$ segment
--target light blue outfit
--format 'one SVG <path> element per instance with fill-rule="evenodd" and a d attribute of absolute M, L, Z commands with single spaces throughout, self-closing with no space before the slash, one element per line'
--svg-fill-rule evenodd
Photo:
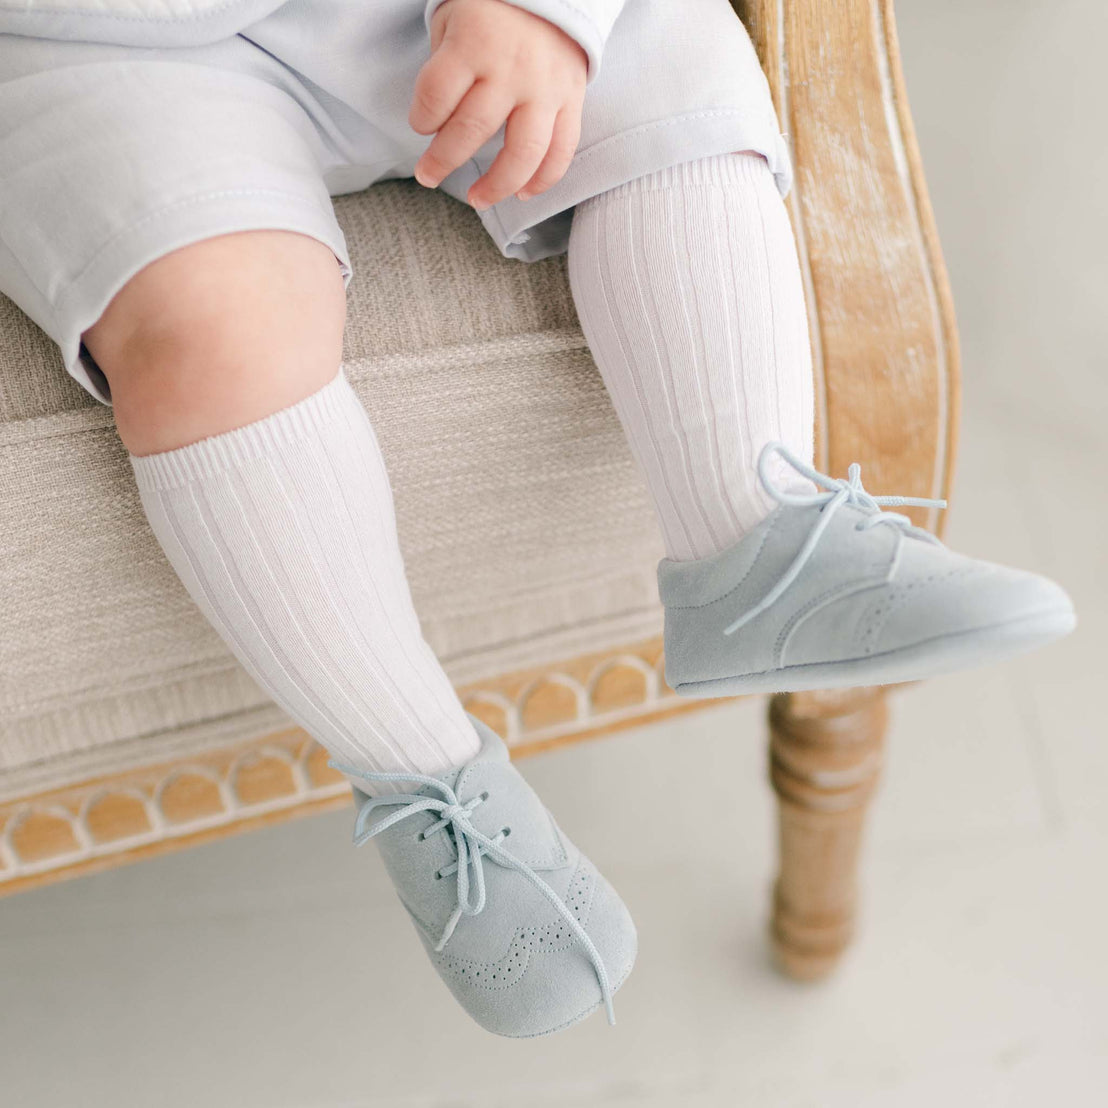
<path fill-rule="evenodd" d="M 108 383 L 79 339 L 125 282 L 143 266 L 173 249 L 214 235 L 247 229 L 282 228 L 308 234 L 332 247 L 348 286 L 352 278 L 349 254 L 329 199 L 389 178 L 408 177 L 430 140 L 413 132 L 406 122 L 416 75 L 430 54 L 428 24 L 438 0 L 87 0 L 0 0 L 0 288 L 59 345 L 66 369 L 97 398 L 110 404 Z M 784 195 L 791 183 L 788 153 L 753 46 L 726 0 L 509 0 L 559 25 L 582 45 L 590 59 L 581 140 L 572 165 L 556 187 L 523 203 L 512 196 L 479 215 L 502 254 L 529 262 L 565 251 L 575 203 L 672 164 L 740 149 L 764 154 Z M 460 201 L 503 144 L 503 130 L 440 186 Z"/>

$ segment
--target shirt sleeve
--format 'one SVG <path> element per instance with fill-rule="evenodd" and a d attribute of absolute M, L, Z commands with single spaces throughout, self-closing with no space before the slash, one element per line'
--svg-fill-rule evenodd
<path fill-rule="evenodd" d="M 579 44 L 588 55 L 587 83 L 591 83 L 599 71 L 604 46 L 626 0 L 506 0 L 504 1 L 553 23 Z M 426 0 L 425 23 L 429 33 L 432 16 L 445 0 Z"/>

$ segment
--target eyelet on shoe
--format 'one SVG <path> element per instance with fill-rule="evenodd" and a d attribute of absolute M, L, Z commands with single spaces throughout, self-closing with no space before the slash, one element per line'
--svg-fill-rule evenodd
<path fill-rule="evenodd" d="M 487 801 L 489 798 L 489 794 L 487 790 L 480 793 L 480 799 L 483 801 Z"/>
<path fill-rule="evenodd" d="M 866 529 L 862 523 L 857 523 L 854 527 L 855 532 L 859 532 L 863 531 Z"/>
<path fill-rule="evenodd" d="M 437 870 L 434 874 L 434 879 L 439 880 L 443 879 L 442 873 Z"/>
<path fill-rule="evenodd" d="M 501 829 L 501 833 L 504 837 L 508 837 L 511 833 L 511 827 L 505 827 Z"/>

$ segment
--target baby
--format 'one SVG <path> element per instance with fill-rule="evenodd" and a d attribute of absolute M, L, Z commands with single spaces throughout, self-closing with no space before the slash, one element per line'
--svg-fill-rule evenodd
<path fill-rule="evenodd" d="M 789 156 L 751 43 L 726 0 L 199 0 L 184 6 L 151 0 L 32 0 L 0 9 L 0 287 L 58 343 L 68 373 L 113 410 L 151 527 L 191 596 L 256 682 L 330 752 L 355 789 L 357 842 L 376 837 L 390 875 L 440 976 L 479 1024 L 504 1036 L 535 1036 L 569 1026 L 612 1000 L 636 957 L 635 927 L 615 891 L 567 838 L 514 767 L 500 738 L 465 711 L 422 635 L 404 574 L 387 474 L 369 417 L 344 375 L 342 347 L 350 259 L 329 198 L 408 176 L 470 204 L 503 255 L 528 262 L 564 252 L 581 325 L 658 514 L 667 554 L 659 566 L 668 683 L 694 697 L 908 681 L 994 660 L 1062 636 L 1075 622 L 1067 594 L 1044 578 L 959 556 L 886 506 L 942 502 L 869 495 L 856 467 L 841 481 L 813 469 L 813 379 L 801 275 L 783 199 L 790 185 Z"/>

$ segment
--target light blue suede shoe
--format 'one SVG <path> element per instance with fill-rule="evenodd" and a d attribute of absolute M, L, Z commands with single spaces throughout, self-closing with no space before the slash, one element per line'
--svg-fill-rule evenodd
<path fill-rule="evenodd" d="M 376 838 L 389 874 L 437 970 L 458 1001 L 483 1028 L 506 1037 L 534 1037 L 567 1028 L 603 1005 L 614 1024 L 612 998 L 631 970 L 637 950 L 636 932 L 628 911 L 611 886 L 559 829 L 548 811 L 511 762 L 500 736 L 470 715 L 482 743 L 478 756 L 440 777 L 366 773 L 332 762 L 340 771 L 372 781 L 410 782 L 421 787 L 411 793 L 385 793 L 373 799 L 356 789 L 355 844 Z"/>
<path fill-rule="evenodd" d="M 1068 634 L 1077 624 L 1072 604 L 1064 589 L 1044 577 L 956 554 L 903 515 L 881 510 L 889 505 L 947 506 L 943 500 L 869 495 L 861 485 L 859 466 L 851 465 L 848 480 L 833 480 L 803 463 L 777 442 L 764 447 L 758 462 L 762 484 L 779 505 L 750 535 L 713 557 L 683 563 L 663 558 L 658 567 L 659 592 L 665 608 L 664 651 L 667 683 L 681 696 L 700 697 L 886 684 L 931 677 L 1004 659 Z M 803 495 L 778 488 L 768 474 L 775 453 L 822 490 Z"/>

